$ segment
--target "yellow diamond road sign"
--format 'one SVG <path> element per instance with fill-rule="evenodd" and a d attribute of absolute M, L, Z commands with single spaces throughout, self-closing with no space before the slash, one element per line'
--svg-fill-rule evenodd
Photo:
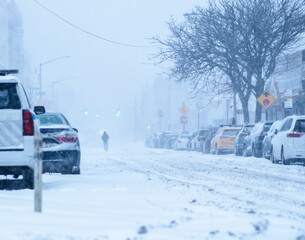
<path fill-rule="evenodd" d="M 188 107 L 183 103 L 183 105 L 179 108 L 181 109 L 179 109 L 181 114 L 184 115 L 186 115 L 189 111 Z"/>
<path fill-rule="evenodd" d="M 267 109 L 275 102 L 275 98 L 266 90 L 258 99 L 257 97 L 257 101 L 266 109 Z"/>

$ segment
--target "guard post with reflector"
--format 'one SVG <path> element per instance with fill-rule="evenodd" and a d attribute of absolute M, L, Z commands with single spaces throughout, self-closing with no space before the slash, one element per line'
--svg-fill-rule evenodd
<path fill-rule="evenodd" d="M 37 212 L 42 212 L 42 139 L 41 135 L 36 133 L 35 136 L 35 158 L 34 177 L 34 211 Z"/>

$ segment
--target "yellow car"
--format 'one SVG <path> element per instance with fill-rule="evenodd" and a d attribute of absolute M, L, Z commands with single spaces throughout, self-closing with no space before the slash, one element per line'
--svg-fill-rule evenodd
<path fill-rule="evenodd" d="M 238 133 L 241 129 L 241 127 L 235 127 L 237 126 L 232 127 L 228 126 L 221 126 L 211 141 L 211 152 L 212 154 L 229 153 L 233 153 L 234 151 L 234 146 L 235 138 Z"/>

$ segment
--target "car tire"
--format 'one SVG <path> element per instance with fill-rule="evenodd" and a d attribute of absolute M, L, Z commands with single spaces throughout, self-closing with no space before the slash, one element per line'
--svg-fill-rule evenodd
<path fill-rule="evenodd" d="M 239 149 L 235 148 L 234 151 L 235 156 L 242 156 L 243 154 L 243 152 Z"/>
<path fill-rule="evenodd" d="M 263 145 L 262 154 L 263 158 L 268 159 L 266 155 L 265 148 Z"/>
<path fill-rule="evenodd" d="M 28 170 L 24 170 L 23 175 L 23 179 L 24 187 L 30 189 L 34 189 L 34 170 L 30 169 L 26 169 Z"/>
<path fill-rule="evenodd" d="M 247 148 L 245 144 L 244 144 L 242 156 L 244 157 L 248 157 L 249 156 Z"/>
<path fill-rule="evenodd" d="M 213 154 L 214 156 L 215 152 L 215 148 L 213 152 L 212 148 L 211 146 L 210 153 L 211 154 Z"/>
<path fill-rule="evenodd" d="M 216 155 L 220 155 L 220 149 L 219 151 L 217 144 L 215 148 L 215 153 Z"/>
<path fill-rule="evenodd" d="M 75 170 L 72 169 L 72 174 L 76 175 L 80 175 L 80 166 L 77 166 L 77 169 Z"/>
<path fill-rule="evenodd" d="M 289 160 L 286 160 L 284 154 L 284 149 L 282 149 L 281 156 L 281 163 L 284 165 L 290 165 L 290 164 Z"/>
<path fill-rule="evenodd" d="M 251 156 L 257 157 L 255 147 L 253 143 L 252 147 L 252 151 Z"/>
<path fill-rule="evenodd" d="M 277 164 L 278 163 L 275 159 L 273 151 L 273 148 L 271 148 L 270 153 L 270 160 L 273 164 Z"/>

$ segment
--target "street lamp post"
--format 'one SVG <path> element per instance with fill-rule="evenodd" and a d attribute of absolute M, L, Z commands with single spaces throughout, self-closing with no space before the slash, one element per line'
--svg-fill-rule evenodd
<path fill-rule="evenodd" d="M 69 77 L 55 81 L 52 82 L 52 100 L 54 111 L 55 109 L 55 96 L 54 92 L 56 91 L 54 91 L 55 87 L 55 83 L 56 84 L 72 79 L 74 79 L 74 77 Z"/>
<path fill-rule="evenodd" d="M 39 64 L 39 89 L 40 91 L 39 94 L 40 92 L 39 96 L 40 94 L 40 99 L 42 99 L 42 67 L 45 65 L 58 60 L 65 58 L 70 58 L 70 56 L 60 56 L 62 57 L 58 57 L 47 61 Z"/>

